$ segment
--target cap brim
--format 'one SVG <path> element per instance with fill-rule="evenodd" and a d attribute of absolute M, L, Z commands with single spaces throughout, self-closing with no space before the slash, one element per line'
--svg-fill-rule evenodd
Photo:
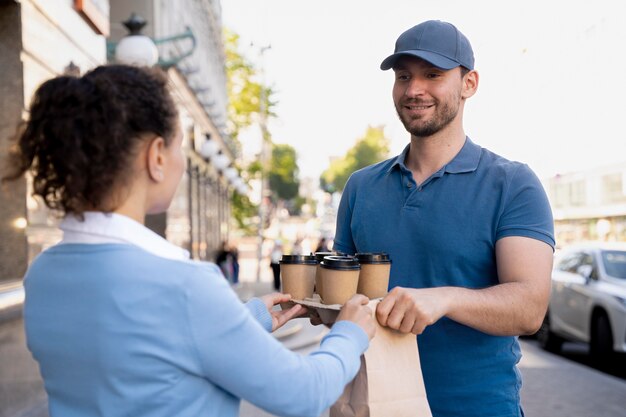
<path fill-rule="evenodd" d="M 446 70 L 452 69 L 462 65 L 459 63 L 436 53 L 422 50 L 408 50 L 392 54 L 384 60 L 383 60 L 380 66 L 380 70 L 387 70 L 393 68 L 400 57 L 405 56 L 413 56 L 424 60 L 439 68 Z"/>

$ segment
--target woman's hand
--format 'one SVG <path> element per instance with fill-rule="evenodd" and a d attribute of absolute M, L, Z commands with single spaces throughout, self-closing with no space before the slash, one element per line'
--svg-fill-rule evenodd
<path fill-rule="evenodd" d="M 272 318 L 272 332 L 282 327 L 285 323 L 293 318 L 301 316 L 305 314 L 307 310 L 304 306 L 297 304 L 287 310 L 274 310 L 273 307 L 278 304 L 287 302 L 291 300 L 291 295 L 278 293 L 273 293 L 259 297 L 265 304 Z"/>
<path fill-rule="evenodd" d="M 376 325 L 372 310 L 368 307 L 369 299 L 365 296 L 360 294 L 356 294 L 349 300 L 342 307 L 336 321 L 346 320 L 354 323 L 361 327 L 370 340 L 375 336 L 376 330 Z"/>

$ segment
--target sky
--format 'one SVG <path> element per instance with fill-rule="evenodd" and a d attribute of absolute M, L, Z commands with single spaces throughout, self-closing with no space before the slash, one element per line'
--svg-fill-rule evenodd
<path fill-rule="evenodd" d="M 368 126 L 383 126 L 391 145 L 391 155 L 398 154 L 409 141 L 409 135 L 398 121 L 391 96 L 393 73 L 379 70 L 380 62 L 393 52 L 395 40 L 405 30 L 425 20 L 438 19 L 451 22 L 468 37 L 472 45 L 480 78 L 478 92 L 466 103 L 464 119 L 465 132 L 473 141 L 507 158 L 527 163 L 541 178 L 626 162 L 626 27 L 626 2 L 619 0 L 547 0 L 501 1 L 337 0 L 221 0 L 223 24 L 241 36 L 241 52 L 263 69 L 265 81 L 276 89 L 278 118 L 268 125 L 275 143 L 290 143 L 297 151 L 301 176 L 317 178 L 328 166 L 330 157 L 343 155 L 365 132 Z M 241 138 L 250 148 L 261 134 L 253 129 Z M 270 46 L 262 55 L 260 49 Z"/>

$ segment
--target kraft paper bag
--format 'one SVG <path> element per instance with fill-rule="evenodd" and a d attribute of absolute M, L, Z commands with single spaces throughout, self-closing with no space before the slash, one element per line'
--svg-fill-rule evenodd
<path fill-rule="evenodd" d="M 330 410 L 330 417 L 432 417 L 425 390 L 415 335 L 411 334 L 403 334 L 377 324 L 376 335 L 370 343 L 370 347 L 361 358 L 361 367 L 353 381 L 347 385 L 342 395 Z M 378 301 L 372 301 L 369 306 L 374 312 Z"/>

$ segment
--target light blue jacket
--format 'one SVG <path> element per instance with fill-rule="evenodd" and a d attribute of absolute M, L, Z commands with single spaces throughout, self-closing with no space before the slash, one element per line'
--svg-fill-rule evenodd
<path fill-rule="evenodd" d="M 51 417 L 128 416 L 217 416 L 222 417 L 237 416 L 241 397 L 272 413 L 283 416 L 318 416 L 335 401 L 360 367 L 359 357 L 368 347 L 367 335 L 352 322 L 337 322 L 321 343 L 320 349 L 307 356 L 301 356 L 288 350 L 268 333 L 271 323 L 269 314 L 260 300 L 253 300 L 246 309 L 213 264 L 165 259 L 132 245 L 109 243 L 105 244 L 61 244 L 42 253 L 32 264 L 25 279 L 26 298 L 24 315 L 28 346 L 39 364 L 48 396 Z"/>

